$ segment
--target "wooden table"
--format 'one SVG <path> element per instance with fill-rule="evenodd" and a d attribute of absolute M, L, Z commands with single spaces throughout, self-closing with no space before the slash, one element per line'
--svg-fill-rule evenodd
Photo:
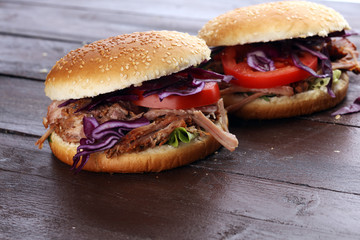
<path fill-rule="evenodd" d="M 0 218 L 0 239 L 344 239 L 360 239 L 360 114 L 345 115 L 338 119 L 330 116 L 334 109 L 303 117 L 271 121 L 243 121 L 231 118 L 230 130 L 239 138 L 239 147 L 233 153 L 221 148 L 217 153 L 191 165 L 160 173 L 140 174 L 109 174 L 85 172 L 75 175 L 70 171 L 68 166 L 60 162 L 54 157 L 46 143 L 43 150 L 38 150 L 33 143 L 45 132 L 41 118 L 46 115 L 47 106 L 50 102 L 43 90 L 47 72 L 60 57 L 88 42 L 118 34 L 155 29 L 179 30 L 196 35 L 198 30 L 210 19 L 228 10 L 263 1 L 197 0 L 170 1 L 162 0 L 155 1 L 137 0 L 125 1 L 103 0 L 0 0 Z M 321 1 L 342 13 L 355 30 L 360 30 L 359 3 Z M 360 95 L 360 76 L 352 75 L 348 96 L 340 106 L 348 105 Z M 355 36 L 350 39 L 360 48 L 360 36 Z"/>

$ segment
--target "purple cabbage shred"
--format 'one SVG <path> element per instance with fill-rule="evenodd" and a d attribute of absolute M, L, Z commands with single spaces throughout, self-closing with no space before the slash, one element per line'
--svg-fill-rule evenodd
<path fill-rule="evenodd" d="M 348 106 L 343 107 L 339 109 L 331 114 L 332 116 L 348 114 L 353 113 L 360 112 L 360 97 L 358 97 L 353 103 Z"/>
<path fill-rule="evenodd" d="M 185 96 L 193 95 L 202 91 L 204 87 L 206 82 L 219 82 L 223 81 L 228 83 L 234 78 L 229 75 L 224 75 L 210 71 L 199 68 L 190 67 L 190 68 L 184 70 L 174 74 L 167 76 L 160 77 L 159 79 L 154 80 L 145 82 L 139 87 L 133 89 L 144 90 L 143 96 L 146 97 L 155 94 L 159 95 L 160 102 L 167 97 L 172 95 Z"/>
<path fill-rule="evenodd" d="M 76 174 L 81 170 L 89 159 L 90 158 L 90 154 L 108 149 L 109 149 L 116 145 L 121 139 L 124 136 L 133 129 L 143 126 L 148 125 L 150 122 L 146 118 L 142 117 L 135 120 L 128 121 L 112 120 L 99 124 L 94 117 L 83 117 L 83 127 L 86 138 L 82 138 L 78 147 L 77 152 L 73 158 L 73 164 L 71 170 L 74 170 Z"/>
<path fill-rule="evenodd" d="M 249 66 L 258 71 L 263 72 L 271 71 L 275 70 L 275 66 L 273 61 L 269 58 L 266 56 L 265 52 L 260 50 L 256 50 L 256 51 L 249 52 L 247 55 L 247 62 Z"/>

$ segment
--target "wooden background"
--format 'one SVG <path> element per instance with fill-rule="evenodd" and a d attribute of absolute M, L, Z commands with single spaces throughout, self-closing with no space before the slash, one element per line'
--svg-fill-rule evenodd
<path fill-rule="evenodd" d="M 360 114 L 347 115 L 337 119 L 329 115 L 334 109 L 308 116 L 272 121 L 243 121 L 232 118 L 230 129 L 239 138 L 239 147 L 233 153 L 223 149 L 205 159 L 190 165 L 161 173 L 139 174 L 104 174 L 85 172 L 75 175 L 52 155 L 46 143 L 41 151 L 34 146 L 35 141 L 45 132 L 41 122 L 50 101 L 43 92 L 45 76 L 57 60 L 71 50 L 79 47 L 86 43 L 118 34 L 157 29 L 177 30 L 196 35 L 198 30 L 210 19 L 231 9 L 265 1 L 223 1 L 187 0 L 173 1 L 159 0 L 153 1 L 139 0 L 125 1 L 103 0 L 0 0 L 0 239 L 360 239 Z M 343 14 L 353 28 L 360 32 L 359 3 L 332 1 L 318 1 L 334 8 Z M 339 107 L 350 104 L 360 95 L 360 76 L 352 75 L 348 96 Z M 360 48 L 360 36 L 355 36 L 350 38 Z"/>

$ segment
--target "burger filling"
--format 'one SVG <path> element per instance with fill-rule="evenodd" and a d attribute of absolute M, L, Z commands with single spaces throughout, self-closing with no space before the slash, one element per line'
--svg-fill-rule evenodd
<path fill-rule="evenodd" d="M 228 112 L 236 111 L 248 103 L 260 97 L 266 100 L 275 96 L 291 96 L 295 94 L 318 88 L 324 87 L 331 97 L 335 97 L 332 88 L 333 84 L 336 84 L 336 78 L 340 75 L 341 71 L 352 71 L 357 74 L 360 73 L 360 65 L 357 59 L 359 55 L 354 44 L 350 40 L 345 37 L 348 35 L 343 32 L 338 32 L 327 38 L 313 37 L 302 39 L 296 39 L 286 40 L 268 43 L 259 43 L 226 47 L 220 47 L 213 49 L 212 60 L 201 67 L 234 76 L 236 80 L 233 80 L 229 83 L 220 83 L 221 95 L 237 93 L 244 98 L 241 102 L 227 108 Z"/>
<path fill-rule="evenodd" d="M 233 151 L 238 143 L 236 137 L 228 132 L 227 125 L 227 117 L 220 94 L 213 94 L 209 91 L 206 96 L 202 92 L 210 88 L 215 92 L 219 92 L 217 84 L 207 86 L 209 82 L 228 81 L 228 77 L 200 69 L 190 68 L 182 72 L 144 83 L 142 86 L 125 89 L 91 98 L 77 99 L 79 100 L 54 101 L 49 105 L 47 115 L 43 122 L 44 126 L 49 129 L 37 143 L 40 148 L 44 141 L 54 132 L 66 142 L 79 144 L 74 160 L 73 169 L 79 171 L 85 165 L 91 154 L 95 152 L 104 151 L 108 158 L 125 153 L 132 153 L 167 144 L 177 147 L 180 142 L 188 143 L 198 136 L 211 135 L 226 148 Z M 203 98 L 207 96 L 202 106 L 198 106 L 198 101 L 189 101 L 187 108 L 178 108 L 187 99 L 198 99 L 200 95 Z M 155 100 L 149 101 L 145 98 L 156 95 Z M 167 102 L 167 98 L 174 99 Z M 153 107 L 147 105 L 161 106 Z"/>

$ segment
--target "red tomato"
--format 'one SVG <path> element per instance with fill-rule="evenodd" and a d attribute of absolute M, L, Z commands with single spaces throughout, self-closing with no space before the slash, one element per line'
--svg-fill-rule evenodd
<path fill-rule="evenodd" d="M 140 106 L 152 108 L 173 109 L 187 109 L 204 106 L 216 103 L 220 98 L 220 92 L 217 83 L 213 82 L 205 83 L 204 89 L 200 92 L 196 94 L 187 96 L 182 96 L 172 95 L 165 98 L 161 101 L 159 99 L 159 95 L 155 94 L 145 97 L 140 94 L 138 100 L 133 101 L 133 103 Z"/>
<path fill-rule="evenodd" d="M 310 73 L 304 70 L 295 67 L 291 58 L 279 58 L 273 59 L 276 69 L 272 71 L 262 72 L 256 70 L 252 68 L 247 64 L 246 59 L 243 59 L 241 62 L 237 63 L 237 47 L 235 46 L 233 47 L 226 47 L 223 52 L 221 60 L 223 65 L 224 71 L 227 75 L 232 75 L 237 79 L 232 81 L 234 84 L 249 88 L 269 88 L 286 85 L 295 82 L 302 80 L 310 76 Z M 309 53 L 305 52 L 301 52 L 299 58 L 302 63 L 307 66 L 311 68 L 315 71 L 317 70 L 317 57 Z"/>

